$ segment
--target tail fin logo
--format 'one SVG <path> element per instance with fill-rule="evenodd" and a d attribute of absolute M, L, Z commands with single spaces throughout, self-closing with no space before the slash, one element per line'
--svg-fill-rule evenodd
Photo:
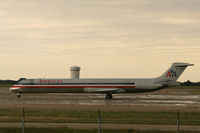
<path fill-rule="evenodd" d="M 166 77 L 177 77 L 177 76 L 176 72 L 172 69 L 168 71 Z"/>

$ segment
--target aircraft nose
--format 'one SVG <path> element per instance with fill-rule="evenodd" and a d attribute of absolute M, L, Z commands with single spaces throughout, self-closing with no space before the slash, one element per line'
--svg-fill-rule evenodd
<path fill-rule="evenodd" d="M 12 94 L 13 88 L 14 87 L 10 87 L 9 89 L 9 93 L 10 91 Z"/>
<path fill-rule="evenodd" d="M 17 87 L 12 86 L 12 87 L 9 88 L 9 92 L 13 93 L 14 92 L 15 92 L 21 88 Z"/>

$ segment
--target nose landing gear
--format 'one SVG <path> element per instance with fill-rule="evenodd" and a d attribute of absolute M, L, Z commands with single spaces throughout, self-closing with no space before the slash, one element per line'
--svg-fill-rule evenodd
<path fill-rule="evenodd" d="M 19 93 L 17 93 L 17 97 L 20 98 L 21 96 L 21 94 Z"/>
<path fill-rule="evenodd" d="M 106 99 L 112 99 L 112 94 L 107 94 L 106 97 Z"/>

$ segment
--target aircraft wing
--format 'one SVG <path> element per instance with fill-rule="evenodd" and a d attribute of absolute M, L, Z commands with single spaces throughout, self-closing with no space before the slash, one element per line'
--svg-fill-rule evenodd
<path fill-rule="evenodd" d="M 123 92 L 126 90 L 119 88 L 94 88 L 90 87 L 92 88 L 89 87 L 88 88 L 84 88 L 84 92 L 93 93 L 107 93 L 112 94 L 118 92 Z"/>

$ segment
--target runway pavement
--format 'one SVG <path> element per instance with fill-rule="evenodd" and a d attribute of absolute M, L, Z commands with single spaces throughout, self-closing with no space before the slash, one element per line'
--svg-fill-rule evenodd
<path fill-rule="evenodd" d="M 200 95 L 161 95 L 153 94 L 155 95 L 150 94 L 146 95 L 142 94 L 138 95 L 130 94 L 115 94 L 112 100 L 105 99 L 105 95 L 101 94 L 36 94 L 34 95 L 25 95 L 20 98 L 20 99 L 13 95 L 6 98 L 1 98 L 0 100 L 0 104 L 46 104 L 67 105 L 133 105 L 131 106 L 138 105 L 143 105 L 172 106 L 195 106 L 200 107 Z"/>
<path fill-rule="evenodd" d="M 99 94 L 77 93 L 65 93 L 43 94 L 23 94 L 21 98 L 17 98 L 16 94 L 12 94 L 8 92 L 8 88 L 4 87 L 5 88 L 0 88 L 0 104 L 17 104 L 32 105 L 30 104 L 39 105 L 55 105 L 107 105 L 118 105 L 137 106 L 135 105 L 143 106 L 147 105 L 166 106 L 191 106 L 200 107 L 200 95 L 193 95 L 189 94 L 189 96 L 186 91 L 181 90 L 180 92 L 176 93 L 174 93 L 178 91 L 171 90 L 168 90 L 166 94 L 166 89 L 164 92 L 160 91 L 152 93 L 128 94 L 113 94 L 113 99 L 109 100 L 105 98 L 105 94 Z"/>
<path fill-rule="evenodd" d="M 186 90 L 182 89 L 178 90 L 172 89 L 168 89 L 150 93 L 132 94 L 114 94 L 112 100 L 105 99 L 105 94 L 94 94 L 80 93 L 72 94 L 68 93 L 68 94 L 63 93 L 51 94 L 24 94 L 21 98 L 17 98 L 16 94 L 9 93 L 8 88 L 4 87 L 0 87 L 0 109 L 20 110 L 24 107 L 30 110 L 70 110 L 68 109 L 77 110 L 97 110 L 99 107 L 103 110 L 126 111 L 132 110 L 143 111 L 165 111 L 170 110 L 177 111 L 178 109 L 184 112 L 200 112 L 200 99 L 199 90 Z M 134 128 L 139 130 L 146 129 L 176 130 L 176 125 L 155 125 L 133 124 L 105 124 L 101 127 L 106 128 L 118 129 L 118 127 L 122 127 L 120 129 Z M 73 128 L 95 128 L 98 126 L 95 124 L 61 123 L 53 124 L 55 123 L 27 123 L 27 126 L 32 127 L 50 127 L 53 125 L 57 127 L 61 127 L 65 126 Z M 200 131 L 199 125 L 189 126 L 191 125 L 184 125 L 181 129 L 193 131 L 191 130 L 194 129 L 197 131 Z M 19 123 L 1 123 L 0 125 L 3 127 L 14 127 L 19 126 Z M 198 93 L 193 95 L 193 92 Z"/>

